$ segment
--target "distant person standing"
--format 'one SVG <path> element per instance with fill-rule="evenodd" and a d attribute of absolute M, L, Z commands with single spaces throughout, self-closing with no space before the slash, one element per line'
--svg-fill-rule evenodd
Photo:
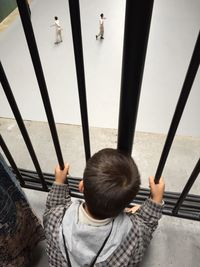
<path fill-rule="evenodd" d="M 61 42 L 62 42 L 62 33 L 61 35 L 62 28 L 61 27 L 57 16 L 54 17 L 55 21 L 53 25 L 51 25 L 52 27 L 55 26 L 56 32 L 56 39 L 55 44 L 57 44 Z"/>
<path fill-rule="evenodd" d="M 103 13 L 101 14 L 100 15 L 99 24 L 100 30 L 98 35 L 96 35 L 96 40 L 97 40 L 99 36 L 101 39 L 104 39 L 104 20 L 107 18 L 105 18 Z"/>

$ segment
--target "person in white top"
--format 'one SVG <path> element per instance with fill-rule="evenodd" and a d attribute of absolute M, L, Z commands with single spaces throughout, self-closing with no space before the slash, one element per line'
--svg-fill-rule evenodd
<path fill-rule="evenodd" d="M 103 12 L 101 15 L 100 13 L 100 18 L 99 22 L 100 30 L 98 35 L 96 35 L 96 40 L 97 40 L 99 36 L 101 39 L 104 39 L 104 21 L 106 18 L 105 19 Z"/>
<path fill-rule="evenodd" d="M 62 28 L 61 27 L 57 16 L 54 17 L 55 21 L 53 25 L 50 26 L 55 26 L 56 32 L 56 39 L 55 44 L 57 44 L 61 42 L 62 42 L 62 33 L 61 35 Z"/>

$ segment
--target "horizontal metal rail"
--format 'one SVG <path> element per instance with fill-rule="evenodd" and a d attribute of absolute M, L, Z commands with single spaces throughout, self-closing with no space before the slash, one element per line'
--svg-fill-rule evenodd
<path fill-rule="evenodd" d="M 182 193 L 165 191 L 165 196 L 169 199 L 173 199 L 175 200 L 174 203 L 176 202 L 177 198 L 179 198 L 181 194 Z M 30 170 L 25 170 L 27 169 L 19 168 L 20 171 L 23 175 L 32 177 L 35 179 L 37 179 L 37 173 L 35 176 L 35 172 Z M 82 178 L 68 176 L 68 180 L 70 183 L 70 184 L 75 186 L 76 187 L 77 187 Z M 187 200 L 199 203 L 200 199 L 200 196 L 198 195 L 191 194 L 186 196 L 185 200 Z M 52 184 L 52 180 L 53 182 L 55 178 L 54 174 L 46 173 L 48 172 L 43 172 L 46 181 L 50 181 Z M 145 195 L 143 196 L 149 197 L 149 189 L 143 188 L 141 186 L 140 191 L 140 195 Z"/>
<path fill-rule="evenodd" d="M 186 198 L 190 190 L 197 178 L 200 172 L 200 159 L 199 159 L 193 171 L 184 188 L 175 206 L 173 210 L 173 214 L 177 214 L 181 206 L 182 208 L 184 201 Z M 199 208 L 200 210 L 200 205 Z"/>
<path fill-rule="evenodd" d="M 164 198 L 165 206 L 164 204 L 163 214 L 176 217 L 200 221 L 200 196 L 192 194 L 188 194 L 185 198 L 178 212 L 174 215 L 173 210 L 180 196 L 180 193 L 172 192 L 164 192 Z M 28 170 L 23 169 L 19 169 L 20 172 L 25 182 L 24 188 L 35 189 L 35 190 L 44 191 L 41 186 L 39 179 L 36 172 Z M 82 178 L 73 177 L 69 176 L 68 181 L 71 196 L 74 197 L 83 199 L 83 194 L 79 192 L 78 185 Z M 143 204 L 146 199 L 149 198 L 150 193 L 150 189 L 141 188 L 138 194 L 135 198 L 130 205 L 131 206 L 135 204 Z M 53 174 L 47 173 L 43 173 L 49 191 L 55 179 Z"/>

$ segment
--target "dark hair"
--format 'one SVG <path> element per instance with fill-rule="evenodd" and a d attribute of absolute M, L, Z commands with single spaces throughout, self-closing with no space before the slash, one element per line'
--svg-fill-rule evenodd
<path fill-rule="evenodd" d="M 129 204 L 139 191 L 140 185 L 140 175 L 137 167 L 133 159 L 129 156 L 115 149 L 108 148 L 99 151 L 90 158 L 87 163 L 84 172 L 83 176 L 84 194 L 86 204 L 89 211 L 94 217 L 98 219 L 102 219 L 111 217 L 115 217 Z"/>
<path fill-rule="evenodd" d="M 56 20 L 58 20 L 58 17 L 56 16 L 53 18 Z"/>
<path fill-rule="evenodd" d="M 102 13 L 101 12 L 100 17 L 103 18 L 104 14 Z"/>

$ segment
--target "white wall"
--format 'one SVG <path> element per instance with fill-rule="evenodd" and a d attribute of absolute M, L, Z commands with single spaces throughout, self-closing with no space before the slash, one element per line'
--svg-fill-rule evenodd
<path fill-rule="evenodd" d="M 155 2 L 153 14 L 147 55 L 144 76 L 139 113 L 137 126 L 138 130 L 165 133 L 168 129 L 183 83 L 200 27 L 200 1 L 196 0 L 157 0 Z M 194 83 L 184 112 L 178 130 L 178 134 L 189 135 L 200 135 L 200 123 L 199 119 L 200 111 L 200 71 L 199 69 Z"/>
<path fill-rule="evenodd" d="M 136 129 L 139 131 L 163 133 L 167 132 L 181 89 L 190 60 L 200 26 L 200 0 L 155 0 L 143 82 Z M 125 0 L 86 0 L 80 1 L 85 68 L 89 117 L 90 126 L 116 128 L 118 124 L 119 103 L 123 38 L 125 4 Z M 80 124 L 80 115 L 71 31 L 67 1 L 63 0 L 58 1 L 50 0 L 34 0 L 31 5 L 32 13 L 32 20 L 49 93 L 56 121 L 61 123 Z M 24 119 L 40 121 L 46 121 L 46 117 L 42 103 L 37 83 L 24 36 L 20 20 L 18 18 L 5 32 L 1 33 L 0 39 L 1 45 L 0 56 L 9 81 Z M 200 113 L 199 105 L 200 97 L 200 71 L 199 71 L 193 86 L 188 102 L 178 129 L 178 134 L 200 136 L 200 125 L 198 117 Z M 63 30 L 63 43 L 58 46 L 54 46 L 54 29 L 49 27 L 52 23 L 55 15 L 59 17 Z M 105 38 L 104 42 L 96 41 L 95 36 L 98 30 L 98 15 L 103 12 L 107 18 L 105 25 Z M 0 117 L 13 117 L 12 113 L 2 90 L 0 86 Z"/>

